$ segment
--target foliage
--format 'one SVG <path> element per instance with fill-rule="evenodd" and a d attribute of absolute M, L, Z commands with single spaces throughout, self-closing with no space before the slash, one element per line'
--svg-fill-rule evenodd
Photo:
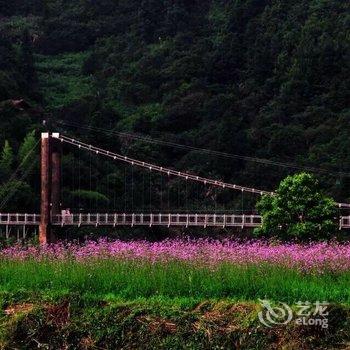
<path fill-rule="evenodd" d="M 84 61 L 88 55 L 88 53 L 70 53 L 51 57 L 51 56 L 36 55 L 36 68 L 38 73 L 38 77 L 42 93 L 44 97 L 44 104 L 50 109 L 62 108 L 80 99 L 93 93 L 92 88 L 92 79 L 81 75 L 81 68 Z"/>
<path fill-rule="evenodd" d="M 95 205 L 100 206 L 104 206 L 109 203 L 109 199 L 105 195 L 95 191 L 81 190 L 75 190 L 70 193 L 71 198 L 70 200 L 72 205 L 75 202 L 79 202 L 79 206 L 84 208 L 88 208 L 92 206 L 92 204 Z"/>
<path fill-rule="evenodd" d="M 25 30 L 22 36 L 22 42 L 20 55 L 19 59 L 21 67 L 21 72 L 24 79 L 29 96 L 35 98 L 35 94 L 37 89 L 37 77 L 36 70 L 34 66 L 33 50 L 32 45 L 32 40 L 28 30 Z"/>
<path fill-rule="evenodd" d="M 22 171 L 24 172 L 33 166 L 38 165 L 38 156 L 36 153 L 35 147 L 37 143 L 36 137 L 35 134 L 35 129 L 27 134 L 22 143 L 20 146 L 18 153 L 18 161 L 21 166 Z"/>
<path fill-rule="evenodd" d="M 18 63 L 16 59 L 16 54 L 10 40 L 0 32 L 0 101 L 4 100 L 16 95 L 20 89 L 21 81 L 19 77 L 19 67 Z"/>
<path fill-rule="evenodd" d="M 18 180 L 14 180 L 7 182 L 0 187 L 0 203 L 2 210 L 6 205 L 6 211 L 11 213 L 12 212 L 18 212 L 19 207 L 24 208 L 36 208 L 35 203 L 35 195 L 31 187 L 25 182 Z"/>
<path fill-rule="evenodd" d="M 1 181 L 3 182 L 7 181 L 11 174 L 13 165 L 14 165 L 14 159 L 13 150 L 8 141 L 9 140 L 5 140 L 5 141 L 1 155 L 0 164 Z"/>
<path fill-rule="evenodd" d="M 280 183 L 275 195 L 272 196 L 264 195 L 257 205 L 257 209 L 263 218 L 263 224 L 261 228 L 256 229 L 256 234 L 269 237 L 276 236 L 285 239 L 312 240 L 331 237 L 334 234 L 337 227 L 336 212 L 336 205 L 334 201 L 323 193 L 320 188 L 317 179 L 312 175 L 305 173 L 301 173 L 293 176 L 289 176 Z"/>

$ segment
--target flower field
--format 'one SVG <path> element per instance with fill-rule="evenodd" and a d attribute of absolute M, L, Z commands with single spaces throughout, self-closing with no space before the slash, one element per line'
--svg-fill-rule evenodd
<path fill-rule="evenodd" d="M 249 241 L 245 242 L 204 240 L 167 240 L 160 242 L 133 241 L 127 242 L 101 240 L 97 242 L 91 241 L 81 245 L 60 243 L 43 248 L 31 246 L 27 247 L 16 246 L 0 250 L 0 290 L 14 292 L 59 295 L 76 292 L 82 295 L 106 298 L 119 298 L 130 299 L 144 297 L 226 298 L 245 300 L 255 300 L 259 298 L 265 298 L 295 302 L 299 300 L 325 300 L 332 302 L 350 303 L 350 244 L 329 243 L 291 244 L 272 244 L 262 241 Z"/>
<path fill-rule="evenodd" d="M 40 261 L 71 260 L 85 262 L 93 260 L 140 261 L 154 263 L 159 262 L 164 263 L 177 261 L 215 268 L 224 263 L 241 266 L 265 264 L 298 270 L 310 273 L 320 274 L 330 272 L 350 271 L 350 243 L 342 244 L 324 242 L 320 243 L 298 244 L 270 244 L 264 241 L 251 241 L 241 242 L 228 240 L 224 241 L 206 240 L 167 240 L 159 242 L 137 241 L 124 242 L 119 240 L 113 241 L 102 239 L 96 242 L 89 241 L 82 245 L 69 243 L 69 244 L 60 243 L 42 247 L 33 246 L 23 247 L 19 245 L 4 249 L 0 251 L 0 259 L 17 261 L 34 260 Z"/>

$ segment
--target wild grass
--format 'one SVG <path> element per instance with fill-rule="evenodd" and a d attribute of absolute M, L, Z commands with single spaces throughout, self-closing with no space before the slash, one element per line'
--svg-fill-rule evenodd
<path fill-rule="evenodd" d="M 185 299 L 166 299 L 159 297 L 126 301 L 95 300 L 87 303 L 75 294 L 52 301 L 45 300 L 23 301 L 8 301 L 3 304 L 3 312 L 0 316 L 0 349 L 149 349 L 177 349 L 228 349 L 255 350 L 278 349 L 324 349 L 347 348 L 350 339 L 349 306 L 330 305 L 328 309 L 329 329 L 310 326 L 302 328 L 293 322 L 269 328 L 261 324 L 258 314 L 261 309 L 260 303 L 225 300 L 202 300 L 190 303 Z"/>
<path fill-rule="evenodd" d="M 260 298 L 288 302 L 324 300 L 328 302 L 350 304 L 350 272 L 313 274 L 300 272 L 294 269 L 268 264 L 259 264 L 237 265 L 229 263 L 222 263 L 214 267 L 210 267 L 184 261 L 153 262 L 142 260 L 102 259 L 93 259 L 85 261 L 69 260 L 43 260 L 37 261 L 33 259 L 24 261 L 10 260 L 1 260 L 0 271 L 0 291 L 15 294 L 23 293 L 37 295 L 68 295 L 74 293 L 88 297 L 95 297 L 99 299 L 113 298 L 130 299 L 159 297 L 171 298 L 218 299 L 226 298 L 238 300 L 256 300 Z"/>

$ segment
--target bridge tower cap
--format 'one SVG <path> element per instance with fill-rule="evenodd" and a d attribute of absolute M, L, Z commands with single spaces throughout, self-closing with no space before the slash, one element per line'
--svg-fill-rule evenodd
<path fill-rule="evenodd" d="M 49 133 L 47 132 L 43 132 L 42 131 L 41 136 L 42 139 L 49 138 Z"/>

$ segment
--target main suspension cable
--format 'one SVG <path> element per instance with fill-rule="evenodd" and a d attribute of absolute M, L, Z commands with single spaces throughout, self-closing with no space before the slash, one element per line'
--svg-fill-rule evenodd
<path fill-rule="evenodd" d="M 246 187 L 217 180 L 215 180 L 195 175 L 178 171 L 168 168 L 145 162 L 125 156 L 96 147 L 62 135 L 61 134 L 58 138 L 63 142 L 73 145 L 81 149 L 85 149 L 91 152 L 95 152 L 96 154 L 100 154 L 111 158 L 117 160 L 144 168 L 166 174 L 175 176 L 209 185 L 236 190 L 258 194 L 263 195 L 274 195 L 274 192 L 271 192 L 248 187 Z"/>

